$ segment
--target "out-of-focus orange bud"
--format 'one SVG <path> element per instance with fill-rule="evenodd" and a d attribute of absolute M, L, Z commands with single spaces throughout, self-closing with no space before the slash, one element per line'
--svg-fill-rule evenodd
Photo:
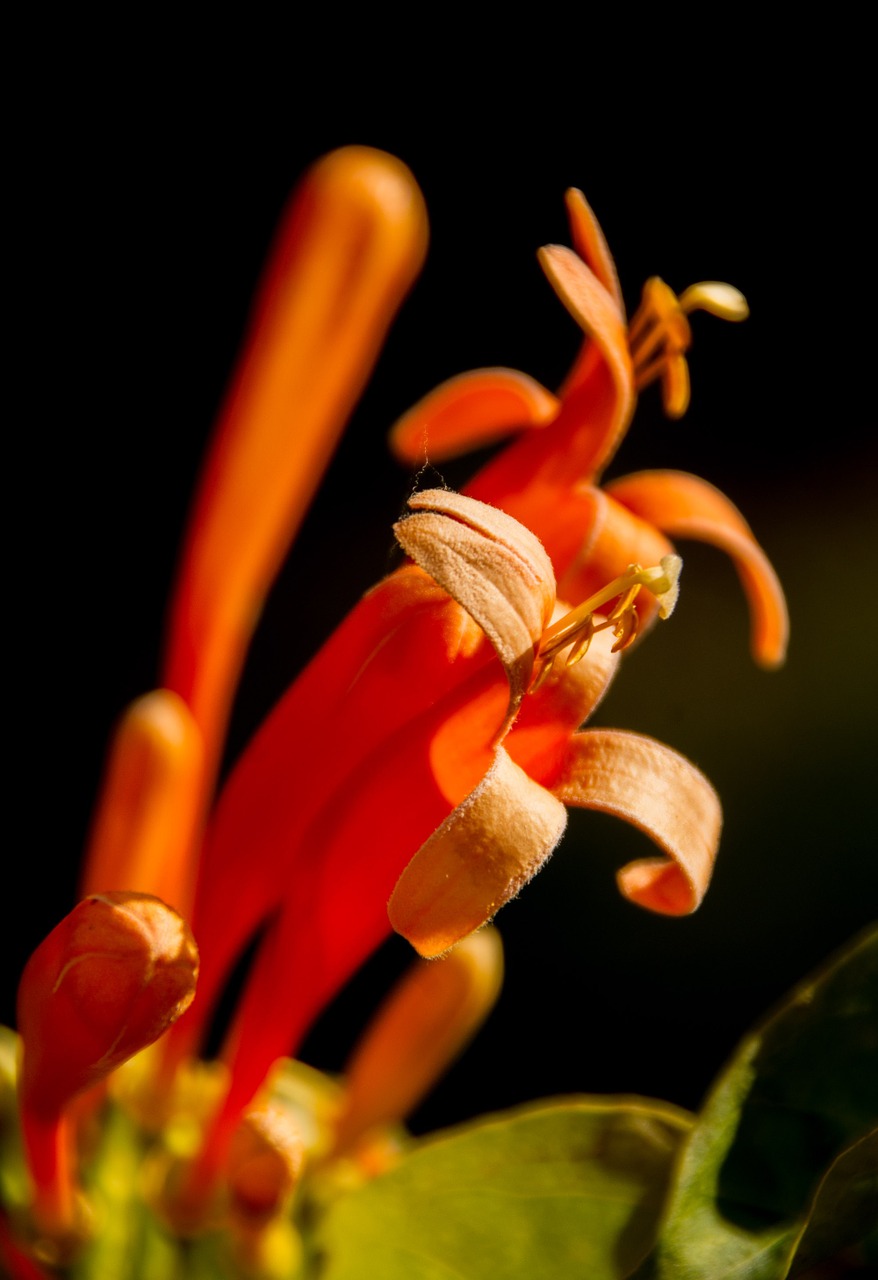
<path fill-rule="evenodd" d="M 18 994 L 18 1023 L 23 1045 L 21 1096 L 23 1111 L 48 1115 L 58 1111 L 77 1093 L 100 1080 L 128 1058 L 157 1039 L 188 1006 L 194 995 L 198 969 L 198 951 L 187 925 L 179 915 L 156 897 L 132 892 L 109 892 L 91 895 L 76 906 L 33 953 L 23 973 Z"/>
<path fill-rule="evenodd" d="M 303 1168 L 305 1152 L 302 1136 L 293 1119 L 278 1107 L 266 1107 L 252 1110 L 244 1116 L 232 1140 L 228 1159 L 227 1176 L 231 1207 L 236 1217 L 251 1225 L 258 1225 L 283 1212 L 289 1203 Z"/>
<path fill-rule="evenodd" d="M 202 776 L 202 737 L 184 700 L 168 689 L 158 689 L 133 701 L 118 724 L 109 755 L 100 800 L 97 807 L 82 882 L 82 894 L 124 889 L 153 894 L 188 915 L 196 862 L 194 855 Z"/>
<path fill-rule="evenodd" d="M 375 1127 L 401 1120 L 410 1113 L 443 1074 L 486 1019 L 498 996 L 502 984 L 503 956 L 499 933 L 490 926 L 464 939 L 439 961 L 419 961 L 392 992 L 362 1037 L 346 1069 L 347 1098 L 337 1131 L 337 1150 L 348 1149 Z"/>

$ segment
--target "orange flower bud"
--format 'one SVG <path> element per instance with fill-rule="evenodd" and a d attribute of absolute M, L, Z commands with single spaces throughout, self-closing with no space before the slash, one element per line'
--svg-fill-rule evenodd
<path fill-rule="evenodd" d="M 301 1134 L 292 1118 L 276 1107 L 253 1109 L 244 1116 L 231 1142 L 227 1173 L 229 1195 L 232 1208 L 238 1218 L 253 1225 L 264 1222 L 282 1212 L 288 1205 L 303 1168 L 305 1151 Z"/>
<path fill-rule="evenodd" d="M 102 1079 L 133 1054 L 153 1042 L 186 1009 L 194 996 L 198 967 L 197 947 L 184 920 L 157 898 L 132 892 L 110 892 L 88 896 L 51 932 L 33 954 L 24 970 L 18 992 L 18 1023 L 23 1045 L 21 1092 L 23 1109 L 47 1115 L 59 1111 L 77 1092 Z"/>

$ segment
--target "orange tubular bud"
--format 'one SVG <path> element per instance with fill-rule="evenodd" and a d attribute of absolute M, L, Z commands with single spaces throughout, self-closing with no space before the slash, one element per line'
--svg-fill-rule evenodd
<path fill-rule="evenodd" d="M 192 515 L 171 612 L 164 682 L 187 701 L 203 734 L 209 761 L 216 764 L 232 691 L 263 600 L 307 508 L 345 422 L 368 377 L 392 319 L 421 266 L 426 251 L 427 221 L 423 198 L 409 170 L 391 155 L 362 146 L 333 151 L 313 166 L 295 194 L 282 221 L 255 306 L 245 347 L 222 411 Z"/>
<path fill-rule="evenodd" d="M 503 971 L 502 943 L 495 929 L 488 927 L 463 940 L 440 961 L 419 961 L 392 992 L 365 1033 L 346 1069 L 346 1103 L 337 1130 L 336 1150 L 347 1150 L 376 1127 L 403 1119 L 415 1108 L 484 1022 L 499 995 Z"/>
<path fill-rule="evenodd" d="M 23 972 L 18 994 L 18 1021 L 23 1049 L 20 1084 L 21 1119 L 25 1148 L 36 1191 L 35 1213 L 44 1228 L 58 1234 L 73 1226 L 73 1179 L 70 1171 L 64 1109 L 74 1096 L 102 1079 L 128 1058 L 157 1039 L 188 1006 L 194 994 L 198 965 L 197 949 L 185 922 L 161 901 L 147 895 L 116 892 L 91 896 L 78 904 L 35 950 Z"/>
<path fill-rule="evenodd" d="M 202 764 L 201 738 L 187 706 L 177 694 L 162 688 L 136 700 L 128 709 L 119 724 L 112 744 L 89 846 L 82 886 L 83 894 L 122 889 L 155 895 L 187 915 L 194 886 L 189 883 L 194 860 L 191 855 L 195 837 Z"/>

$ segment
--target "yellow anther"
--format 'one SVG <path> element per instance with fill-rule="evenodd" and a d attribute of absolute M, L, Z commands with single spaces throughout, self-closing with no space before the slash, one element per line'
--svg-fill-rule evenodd
<path fill-rule="evenodd" d="M 662 557 L 659 565 L 646 568 L 633 563 L 626 571 L 546 630 L 540 640 L 537 654 L 540 666 L 532 692 L 542 683 L 560 652 L 571 645 L 565 665 L 570 666 L 585 656 L 594 633 L 611 628 L 616 639 L 612 652 L 618 652 L 628 647 L 637 636 L 638 616 L 634 605 L 639 592 L 645 588 L 657 599 L 660 618 L 668 618 L 677 601 L 682 560 L 677 555 Z M 613 607 L 604 614 L 603 607 L 614 601 Z"/>
<path fill-rule="evenodd" d="M 717 317 L 734 322 L 744 320 L 750 312 L 746 300 L 736 288 L 723 282 L 707 281 L 690 286 L 678 297 L 659 277 L 651 277 L 644 286 L 641 303 L 629 327 L 628 337 L 636 388 L 639 392 L 656 380 L 661 379 L 663 406 L 667 415 L 674 418 L 682 416 L 688 406 L 690 396 L 688 370 L 684 355 L 691 344 L 691 331 L 687 316 L 696 310 L 704 310 Z"/>

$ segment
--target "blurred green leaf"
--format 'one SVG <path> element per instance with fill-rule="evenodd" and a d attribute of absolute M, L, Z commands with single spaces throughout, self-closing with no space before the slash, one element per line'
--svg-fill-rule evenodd
<path fill-rule="evenodd" d="M 845 1150 L 833 1163 L 818 1188 L 802 1233 L 791 1250 L 789 1275 L 795 1276 L 846 1247 L 862 1240 L 870 1233 L 878 1230 L 878 1129 Z"/>
<path fill-rule="evenodd" d="M 453 1277 L 498 1280 L 568 1280 L 576 1275 L 595 1280 L 615 1280 L 629 1273 L 650 1246 L 666 1191 L 672 1159 L 692 1119 L 669 1105 L 640 1099 L 582 1098 L 544 1103 L 486 1119 L 426 1141 L 391 1172 L 336 1202 L 320 1226 L 317 1242 L 325 1257 L 320 1276 L 326 1280 L 351 1280 L 381 1276 L 383 1280 L 449 1280 Z"/>
<path fill-rule="evenodd" d="M 868 1147 L 851 1147 L 873 1127 L 878 1113 L 878 931 L 861 938 L 819 974 L 794 990 L 784 1004 L 752 1035 L 744 1041 L 714 1087 L 686 1145 L 655 1250 L 637 1273 L 638 1280 L 781 1280 L 798 1249 L 834 1248 L 864 1236 L 858 1224 L 870 1191 L 861 1178 Z M 830 1239 L 828 1224 L 834 1214 L 836 1239 Z"/>

